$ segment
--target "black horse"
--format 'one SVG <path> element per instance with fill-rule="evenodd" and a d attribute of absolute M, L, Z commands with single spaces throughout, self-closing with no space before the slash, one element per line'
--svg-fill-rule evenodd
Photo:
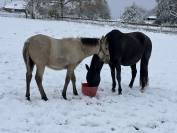
<path fill-rule="evenodd" d="M 117 76 L 118 86 L 118 94 L 122 94 L 121 81 L 121 65 L 126 66 L 130 66 L 132 71 L 132 78 L 130 82 L 129 87 L 132 88 L 137 73 L 136 64 L 139 60 L 141 60 L 140 67 L 140 79 L 141 91 L 144 91 L 144 88 L 147 86 L 148 82 L 148 65 L 151 54 L 152 48 L 152 43 L 149 37 L 144 34 L 140 32 L 123 33 L 118 30 L 112 30 L 112 31 L 108 33 L 105 37 L 106 37 L 106 41 L 109 45 L 110 59 L 109 65 L 111 70 L 112 82 L 112 91 L 115 92 L 116 83 L 115 76 L 115 69 L 117 73 L 116 78 Z M 100 73 L 104 63 L 101 61 L 97 55 L 94 55 L 92 59 L 90 67 L 86 65 L 87 70 L 88 70 L 87 74 L 86 79 L 90 86 L 98 86 L 100 82 Z"/>

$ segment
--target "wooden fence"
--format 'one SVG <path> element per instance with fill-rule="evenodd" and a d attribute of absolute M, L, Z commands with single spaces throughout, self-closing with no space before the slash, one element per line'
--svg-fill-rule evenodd
<path fill-rule="evenodd" d="M 70 17 L 64 17 L 62 18 L 58 18 L 59 21 L 66 21 L 82 23 L 91 24 L 101 25 L 105 25 L 119 27 L 127 28 L 132 29 L 143 30 L 157 32 L 170 33 L 177 34 L 177 26 L 169 25 L 162 25 L 152 24 L 140 23 L 142 24 L 138 23 L 130 23 L 124 22 L 120 20 L 116 20 L 102 19 L 93 19 L 95 20 L 91 19 L 84 18 Z M 8 15 L 6 14 L 0 14 L 0 16 L 8 17 L 9 13 Z M 25 14 L 22 16 L 25 17 Z M 48 20 L 50 19 L 52 18 L 48 18 Z M 18 16 L 19 15 L 15 16 L 18 17 Z M 20 17 L 22 17 L 21 15 Z M 44 19 L 46 19 L 45 17 Z"/>
<path fill-rule="evenodd" d="M 60 20 L 67 21 L 77 22 L 82 23 L 95 24 L 100 25 L 104 25 L 120 27 L 134 29 L 142 30 L 141 29 L 148 31 L 159 32 L 169 33 L 173 33 L 177 34 L 177 26 L 175 25 L 161 25 L 155 24 L 139 23 L 132 23 L 124 22 L 120 20 L 115 20 L 99 19 L 95 20 L 80 18 L 64 17 L 62 18 L 60 18 Z"/>

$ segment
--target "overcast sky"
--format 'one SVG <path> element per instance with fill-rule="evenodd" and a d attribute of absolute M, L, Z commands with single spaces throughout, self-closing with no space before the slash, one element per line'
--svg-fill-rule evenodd
<path fill-rule="evenodd" d="M 107 0 L 110 7 L 111 15 L 112 13 L 112 18 L 115 19 L 119 18 L 120 14 L 122 14 L 124 10 L 125 7 L 132 5 L 133 2 L 138 5 L 146 9 L 153 9 L 156 5 L 156 4 L 155 0 Z"/>

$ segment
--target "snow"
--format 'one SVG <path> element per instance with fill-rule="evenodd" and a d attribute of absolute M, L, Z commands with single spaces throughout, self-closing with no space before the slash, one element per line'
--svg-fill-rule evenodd
<path fill-rule="evenodd" d="M 4 11 L 0 11 L 0 17 L 11 17 L 15 18 L 13 17 L 18 18 L 25 18 L 26 16 L 24 12 L 17 12 L 19 13 L 15 12 L 10 12 Z"/>
<path fill-rule="evenodd" d="M 4 7 L 4 5 L 8 2 L 10 2 L 10 0 L 0 0 L 0 8 Z"/>
<path fill-rule="evenodd" d="M 25 1 L 19 0 L 17 1 L 13 1 L 9 3 L 7 3 L 4 7 L 4 8 L 11 9 L 25 9 L 26 3 Z"/>
<path fill-rule="evenodd" d="M 129 67 L 122 67 L 122 81 L 123 95 L 119 96 L 115 93 L 111 93 L 111 84 L 112 86 L 110 71 L 108 65 L 104 65 L 101 75 L 102 79 L 96 97 L 92 98 L 84 96 L 81 92 L 81 83 L 85 81 L 86 72 L 85 63 L 90 63 L 91 57 L 84 60 L 76 69 L 77 89 L 79 93 L 79 96 L 73 96 L 71 83 L 69 86 L 67 93 L 68 101 L 64 100 L 61 95 L 66 72 L 65 70 L 59 71 L 48 69 L 46 69 L 44 77 L 44 88 L 49 99 L 47 102 L 42 101 L 34 79 L 32 79 L 31 90 L 31 102 L 25 100 L 25 76 L 26 70 L 22 56 L 22 50 L 24 41 L 31 36 L 39 33 L 48 35 L 56 38 L 71 37 L 100 37 L 113 29 L 119 27 L 101 26 L 95 25 L 61 21 L 49 21 L 9 18 L 0 17 L 0 87 L 0 133 L 70 133 L 72 132 L 77 133 L 113 133 L 111 132 L 120 133 L 177 133 L 177 77 L 177 60 L 176 62 L 177 56 L 176 52 L 177 48 L 177 35 L 169 34 L 146 32 L 142 31 L 152 39 L 153 45 L 152 56 L 150 60 L 149 71 L 149 76 L 150 80 L 149 87 L 147 87 L 145 93 L 141 93 L 139 90 L 139 63 L 138 66 L 138 73 L 132 90 L 128 86 L 131 76 L 131 71 Z M 120 28 L 119 29 L 124 32 L 131 32 L 131 30 Z"/>

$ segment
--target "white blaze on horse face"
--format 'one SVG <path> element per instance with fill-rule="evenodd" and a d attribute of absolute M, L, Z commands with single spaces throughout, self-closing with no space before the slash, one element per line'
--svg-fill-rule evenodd
<path fill-rule="evenodd" d="M 99 44 L 100 42 L 100 51 L 98 55 L 101 59 L 102 60 L 106 63 L 108 63 L 110 59 L 109 49 L 108 44 L 105 37 L 103 36 L 100 41 Z"/>

